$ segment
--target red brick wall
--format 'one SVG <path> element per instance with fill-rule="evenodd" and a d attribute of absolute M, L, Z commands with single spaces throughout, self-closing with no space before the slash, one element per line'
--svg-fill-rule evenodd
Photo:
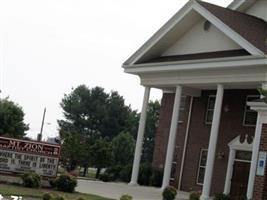
<path fill-rule="evenodd" d="M 222 113 L 218 139 L 217 152 L 223 152 L 226 156 L 222 159 L 216 158 L 213 177 L 212 192 L 221 192 L 223 191 L 227 165 L 229 150 L 228 143 L 237 136 L 241 134 L 249 134 L 253 135 L 255 128 L 251 127 L 243 126 L 243 117 L 246 99 L 246 95 L 257 94 L 257 91 L 253 90 L 225 90 L 223 104 L 223 108 L 227 107 L 230 110 L 223 109 Z M 201 97 L 194 98 L 191 121 L 184 169 L 182 181 L 182 190 L 186 191 L 201 190 L 201 186 L 196 184 L 197 174 L 199 161 L 200 151 L 203 148 L 207 149 L 208 145 L 211 125 L 205 124 L 206 112 L 207 104 L 209 95 L 215 94 L 215 91 L 203 91 Z M 164 167 L 166 152 L 173 105 L 174 98 L 174 94 L 170 94 L 164 93 L 162 100 L 162 104 L 160 116 L 160 123 L 156 133 L 155 149 L 154 154 L 153 166 L 158 167 Z M 177 132 L 176 145 L 180 148 L 177 148 L 177 162 L 176 177 L 172 184 L 176 186 L 178 181 L 185 133 L 189 106 L 190 98 L 187 98 L 187 105 L 183 116 L 184 122 L 179 124 Z"/>
<path fill-rule="evenodd" d="M 154 150 L 153 165 L 155 167 L 163 169 L 164 167 L 165 159 L 167 148 L 168 139 L 170 127 L 174 100 L 174 94 L 166 93 L 164 93 L 161 103 L 160 118 L 160 123 L 156 133 L 155 146 Z M 187 97 L 186 100 L 185 111 L 184 109 L 183 115 L 179 118 L 184 122 L 178 124 L 178 127 L 176 139 L 176 151 L 175 153 L 177 156 L 176 160 L 177 164 L 175 180 L 171 181 L 173 186 L 177 186 L 178 182 L 180 168 L 183 148 L 183 145 L 185 134 L 187 122 L 188 112 L 190 104 L 190 97 Z"/>
<path fill-rule="evenodd" d="M 254 189 L 253 200 L 266 200 L 267 198 L 267 176 L 256 176 L 254 187 Z M 261 140 L 260 147 L 260 151 L 267 151 L 267 124 L 263 124 Z M 267 174 L 267 167 L 265 170 L 265 174 Z"/>

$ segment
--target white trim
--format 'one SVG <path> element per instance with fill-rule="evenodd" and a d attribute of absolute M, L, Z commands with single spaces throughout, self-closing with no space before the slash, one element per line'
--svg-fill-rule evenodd
<path fill-rule="evenodd" d="M 248 141 L 248 135 L 244 136 L 246 137 L 244 142 L 242 144 L 240 141 L 240 135 L 239 135 L 230 142 L 228 144 L 229 148 L 232 149 L 242 151 L 252 151 L 253 145 L 253 143 L 249 144 Z"/>
<path fill-rule="evenodd" d="M 238 44 L 244 48 L 253 55 L 264 55 L 264 53 L 253 45 L 232 29 L 220 20 L 205 8 L 198 3 L 197 1 L 193 0 L 191 0 L 181 9 L 164 25 L 146 42 L 126 61 L 124 62 L 123 66 L 128 65 L 132 65 L 135 63 L 146 53 L 157 43 L 177 24 L 192 10 L 194 9 L 196 11 L 201 15 L 208 20 L 220 30 L 233 40 Z"/>
<path fill-rule="evenodd" d="M 231 148 L 230 148 L 228 160 L 227 169 L 225 182 L 224 189 L 224 194 L 228 195 L 230 193 L 231 187 L 231 181 L 233 173 L 233 169 L 234 161 L 236 154 L 236 150 L 235 150 Z"/>
<path fill-rule="evenodd" d="M 202 148 L 204 149 L 200 149 L 199 161 L 197 175 L 196 184 L 199 185 L 203 186 L 204 180 L 203 178 L 203 183 L 199 183 L 198 181 L 199 177 L 200 168 L 205 168 L 205 172 L 206 172 L 206 167 L 207 161 L 205 165 L 206 166 L 201 166 L 200 163 L 201 165 L 202 155 L 204 151 L 206 151 L 208 156 L 208 149 Z M 205 175 L 205 173 L 203 174 Z"/>
<path fill-rule="evenodd" d="M 262 131 L 262 127 L 263 123 L 267 123 L 267 104 L 264 102 L 248 102 L 247 104 L 253 109 L 257 111 L 258 113 L 257 123 L 255 131 L 255 137 L 253 143 L 252 160 L 250 169 L 249 182 L 248 180 L 247 198 L 250 200 L 251 200 L 253 196 L 254 187 L 256 174 L 257 164 L 258 156 L 260 147 L 260 143 Z"/>
<path fill-rule="evenodd" d="M 149 101 L 150 93 L 150 87 L 145 87 L 142 109 L 139 124 L 137 138 L 136 142 L 134 158 L 132 170 L 131 180 L 129 184 L 130 185 L 137 185 L 138 179 L 139 170 L 141 158 L 142 149 L 144 136 L 146 120 L 147 116 L 147 109 Z"/>
<path fill-rule="evenodd" d="M 241 11 L 241 12 L 245 10 L 254 4 L 257 0 L 234 0 L 233 2 L 229 4 L 227 8 L 229 8 L 233 10 Z"/>
<path fill-rule="evenodd" d="M 233 174 L 233 169 L 234 163 L 235 161 L 251 163 L 251 161 L 246 160 L 236 159 L 236 152 L 239 151 L 243 151 L 252 152 L 253 144 L 254 143 L 249 144 L 248 141 L 248 136 L 247 134 L 245 140 L 242 144 L 240 141 L 240 135 L 238 136 L 228 143 L 229 149 L 229 155 L 227 169 L 225 182 L 224 189 L 224 194 L 228 195 L 230 193 L 231 185 L 231 181 Z"/>
<path fill-rule="evenodd" d="M 195 9 L 197 11 L 204 17 L 208 20 L 220 30 L 233 40 L 238 44 L 244 48 L 253 55 L 265 55 L 262 51 L 257 48 L 231 28 L 219 19 L 198 3 L 196 2 L 193 6 Z"/>
<path fill-rule="evenodd" d="M 162 187 L 163 191 L 169 184 L 170 177 L 171 171 L 171 165 L 173 161 L 173 158 L 175 147 L 178 124 L 179 115 L 179 111 L 182 93 L 182 87 L 181 85 L 177 85 L 176 88 L 175 97 L 173 106 L 173 110 L 172 115 L 171 124 L 168 141 L 166 157 L 164 171 L 162 185 L 161 189 Z"/>
<path fill-rule="evenodd" d="M 223 62 L 232 61 L 230 62 L 237 61 L 243 61 L 243 60 L 247 62 L 247 60 L 252 60 L 265 59 L 265 65 L 267 62 L 267 56 L 257 56 L 248 55 L 244 56 L 229 57 L 215 58 L 202 59 L 186 60 L 177 61 L 159 62 L 155 62 L 149 63 L 151 62 L 146 63 L 142 63 L 131 65 L 124 64 L 123 67 L 123 68 L 128 69 L 126 68 L 143 67 L 161 66 L 172 65 L 180 65 L 185 64 L 204 63 L 210 63 L 219 62 Z"/>
<path fill-rule="evenodd" d="M 251 163 L 251 161 L 247 160 L 237 159 L 233 160 L 239 162 Z"/>
<path fill-rule="evenodd" d="M 209 200 L 210 198 L 210 193 L 212 181 L 212 177 L 214 166 L 216 155 L 216 150 L 218 138 L 219 130 L 221 115 L 222 107 L 224 92 L 224 87 L 222 84 L 218 84 L 217 87 L 216 97 L 214 113 L 211 127 L 210 134 L 208 152 L 207 162 L 206 166 L 207 166 L 205 175 L 204 180 L 204 184 L 202 189 L 202 193 L 200 199 L 201 200 Z"/>
<path fill-rule="evenodd" d="M 201 60 L 187 61 L 156 63 L 138 64 L 130 66 L 124 66 L 124 71 L 127 73 L 135 74 L 150 73 L 163 72 L 184 71 L 193 70 L 216 69 L 231 69 L 249 66 L 256 66 L 254 65 L 262 66 L 266 66 L 267 64 L 267 57 L 260 57 L 251 56 L 247 57 L 243 57 L 243 59 L 239 58 L 235 58 L 228 59 L 230 58 L 216 59 L 209 59 Z"/>
<path fill-rule="evenodd" d="M 181 100 L 180 110 L 179 108 L 180 115 L 179 116 L 178 123 L 183 123 L 184 121 L 184 119 L 183 119 L 185 115 L 185 111 L 184 113 L 186 107 L 186 103 L 187 97 L 186 95 L 182 95 Z M 183 106 L 182 102 L 184 102 L 184 104 Z M 179 119 L 183 118 L 182 119 L 182 120 Z M 182 114 L 181 112 L 182 110 Z"/>
<path fill-rule="evenodd" d="M 175 171 L 176 173 L 177 167 L 177 162 L 174 162 L 173 160 L 171 170 L 174 170 L 173 169 L 173 165 L 176 165 L 176 170 Z M 174 177 L 170 176 L 170 180 L 173 180 L 171 181 L 175 180 L 175 175 L 176 175 L 174 172 Z M 173 171 L 171 171 L 171 172 L 172 172 Z M 171 174 L 172 176 L 172 173 Z"/>
<path fill-rule="evenodd" d="M 194 98 L 195 97 L 191 96 L 190 99 L 189 111 L 187 120 L 187 124 L 185 136 L 183 148 L 182 160 L 181 161 L 180 171 L 178 185 L 178 190 L 181 190 L 182 179 L 183 177 L 183 172 L 185 159 L 187 146 L 188 140 L 189 132 L 191 121 L 192 110 Z"/>
<path fill-rule="evenodd" d="M 209 108 L 210 100 L 212 98 L 214 98 L 216 102 L 216 95 L 209 95 L 208 97 L 208 101 L 206 111 L 205 124 L 207 125 L 211 125 L 212 123 L 212 119 L 209 123 L 207 120 L 208 116 L 208 112 L 213 111 L 214 114 L 214 109 L 216 108 Z"/>
<path fill-rule="evenodd" d="M 248 106 L 246 103 L 245 106 L 243 116 L 243 121 L 242 125 L 246 127 L 255 127 L 256 126 L 256 122 L 255 125 L 245 124 L 246 114 L 248 112 L 257 112 L 251 109 L 248 110 L 247 108 Z M 260 99 L 260 95 L 247 95 L 246 98 L 246 102 L 248 102 L 248 98 L 254 97 Z"/>
<path fill-rule="evenodd" d="M 192 10 L 192 6 L 194 2 L 195 1 L 188 1 L 188 3 L 182 8 L 165 24 L 148 40 L 127 60 L 124 63 L 124 65 L 130 65 L 134 64 L 138 60 L 152 47 L 165 35 L 185 16 Z"/>
<path fill-rule="evenodd" d="M 242 6 L 246 1 L 247 0 L 235 0 L 229 4 L 228 7 L 229 8 L 233 10 L 238 10 L 238 8 Z"/>

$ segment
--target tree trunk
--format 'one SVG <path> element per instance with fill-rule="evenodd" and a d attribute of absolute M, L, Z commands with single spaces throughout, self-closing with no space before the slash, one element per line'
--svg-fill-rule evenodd
<path fill-rule="evenodd" d="M 97 170 L 95 178 L 98 179 L 101 171 L 101 168 L 97 168 Z"/>
<path fill-rule="evenodd" d="M 83 177 L 86 177 L 88 170 L 88 166 L 86 164 L 84 167 L 83 173 Z"/>

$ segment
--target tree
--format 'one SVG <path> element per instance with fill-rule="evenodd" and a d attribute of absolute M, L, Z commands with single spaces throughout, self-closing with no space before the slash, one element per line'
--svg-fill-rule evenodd
<path fill-rule="evenodd" d="M 106 106 L 107 115 L 105 119 L 103 124 L 102 137 L 106 137 L 113 138 L 121 132 L 131 127 L 132 124 L 128 124 L 127 121 L 131 116 L 132 115 L 132 111 L 130 107 L 129 106 L 125 106 L 125 102 L 123 97 L 119 95 L 117 91 L 112 91 L 107 99 L 107 108 Z"/>
<path fill-rule="evenodd" d="M 67 170 L 68 171 L 73 171 L 76 167 L 77 165 L 81 164 L 81 160 L 80 159 L 83 155 L 84 149 L 85 147 L 81 145 L 81 135 L 78 133 L 70 132 L 72 133 L 65 134 L 65 137 L 63 141 L 61 152 L 61 161 L 63 165 Z"/>
<path fill-rule="evenodd" d="M 85 154 L 79 154 L 74 158 L 79 160 L 73 163 L 84 165 L 85 171 L 89 164 L 93 165 L 99 161 L 94 160 L 94 163 L 89 163 L 90 157 L 87 150 L 91 148 L 90 146 L 94 144 L 98 139 L 107 137 L 110 140 L 124 130 L 135 130 L 134 125 L 130 124 L 130 121 L 134 121 L 134 117 L 137 116 L 136 111 L 132 111 L 130 107 L 125 105 L 124 98 L 118 94 L 115 90 L 108 94 L 100 87 L 89 88 L 85 85 L 81 85 L 72 90 L 70 94 L 65 94 L 60 104 L 63 110 L 64 120 L 58 120 L 59 128 L 61 139 L 65 139 L 68 134 L 78 133 L 81 141 L 80 147 L 84 150 Z M 69 141 L 66 139 L 65 143 Z M 62 152 L 65 151 L 64 147 Z M 65 155 L 68 156 L 67 152 Z"/>
<path fill-rule="evenodd" d="M 121 132 L 120 134 L 115 137 L 112 141 L 112 149 L 113 165 L 116 165 L 125 166 L 131 163 L 132 163 L 133 159 L 134 150 L 135 146 L 135 141 L 133 137 L 133 136 L 126 132 Z"/>
<path fill-rule="evenodd" d="M 106 117 L 106 107 L 108 95 L 105 93 L 103 88 L 96 87 L 91 90 L 84 85 L 82 85 L 71 91 L 71 93 L 67 95 L 65 94 L 60 104 L 63 110 L 63 113 L 65 120 L 60 120 L 58 121 L 60 129 L 61 138 L 64 138 L 64 134 L 72 130 L 76 131 L 85 136 L 89 136 L 93 134 L 101 134 L 102 126 L 104 121 Z"/>
<path fill-rule="evenodd" d="M 98 178 L 100 173 L 101 169 L 104 168 L 108 167 L 111 163 L 112 153 L 112 149 L 111 142 L 109 142 L 107 138 L 100 138 L 95 141 L 95 142 L 90 148 L 90 155 L 93 167 L 97 168 L 96 178 Z"/>
<path fill-rule="evenodd" d="M 24 113 L 21 107 L 8 99 L 9 98 L 3 98 L 5 99 L 0 99 L 0 135 L 3 135 L 15 138 L 23 138 L 26 134 L 25 132 L 29 129 L 28 125 L 24 123 Z"/>
<path fill-rule="evenodd" d="M 142 162 L 146 162 L 151 163 L 153 159 L 154 146 L 155 140 L 155 136 L 156 130 L 158 126 L 159 122 L 160 107 L 160 103 L 157 99 L 156 101 L 150 101 L 148 107 L 146 125 L 144 137 L 144 140 L 142 156 Z"/>

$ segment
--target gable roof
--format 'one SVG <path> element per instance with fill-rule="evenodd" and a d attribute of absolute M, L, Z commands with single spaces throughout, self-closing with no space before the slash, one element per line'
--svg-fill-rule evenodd
<path fill-rule="evenodd" d="M 267 54 L 267 22 L 259 18 L 238 11 L 234 11 L 230 9 L 218 6 L 208 3 L 200 1 L 198 3 L 202 5 L 204 7 L 210 12 L 218 18 L 224 23 L 226 24 L 244 38 L 266 54 Z"/>
<path fill-rule="evenodd" d="M 126 67 L 144 60 L 144 55 L 148 57 L 145 60 L 148 60 L 160 56 L 160 52 L 151 52 L 152 48 L 161 47 L 167 44 L 166 41 L 168 41 L 168 36 L 175 28 L 181 31 L 184 31 L 183 27 L 186 23 L 190 24 L 193 24 L 192 20 L 192 16 L 188 15 L 193 12 L 200 15 L 210 22 L 221 31 L 235 42 L 238 44 L 252 55 L 257 56 L 264 56 L 267 52 L 265 44 L 263 37 L 267 27 L 266 23 L 262 20 L 255 17 L 244 14 L 225 8 L 202 2 L 195 0 L 190 0 L 187 4 L 174 15 L 166 24 L 147 41 L 144 45 L 131 56 L 122 66 Z M 258 39 L 252 33 L 255 25 L 256 33 L 261 35 Z M 241 25 L 238 23 L 247 23 L 248 21 L 249 25 Z M 187 22 L 185 22 L 185 18 L 188 16 Z"/>

